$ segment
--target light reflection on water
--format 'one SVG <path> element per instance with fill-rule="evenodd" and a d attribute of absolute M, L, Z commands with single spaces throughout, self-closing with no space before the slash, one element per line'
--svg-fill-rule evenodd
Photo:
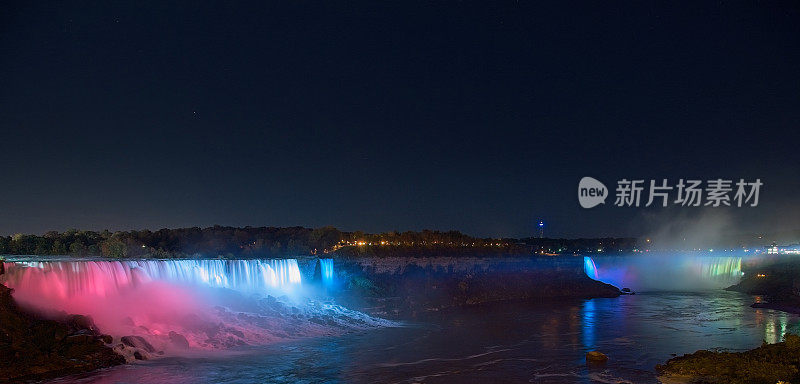
<path fill-rule="evenodd" d="M 716 348 L 743 350 L 757 347 L 762 341 L 777 342 L 786 331 L 799 332 L 800 326 L 798 316 L 770 310 L 749 308 L 752 297 L 732 292 L 716 291 L 699 294 L 687 293 L 658 293 L 561 303 L 506 304 L 436 313 L 415 320 L 405 327 L 380 329 L 338 337 L 301 340 L 255 349 L 239 355 L 222 355 L 205 358 L 169 358 L 121 367 L 60 381 L 87 383 L 236 383 L 271 382 L 278 383 L 395 382 L 400 383 L 503 382 L 564 383 L 623 382 L 656 383 L 654 366 L 677 354 L 689 353 L 699 349 Z M 596 349 L 608 354 L 611 360 L 603 367 L 587 367 L 584 360 L 585 352 Z"/>
<path fill-rule="evenodd" d="M 756 320 L 759 325 L 763 324 L 764 328 L 764 340 L 768 343 L 774 343 L 782 341 L 783 335 L 787 332 L 790 319 L 790 315 L 784 312 L 774 313 L 767 315 L 764 314 L 763 310 L 759 309 L 756 312 Z M 792 329 L 793 332 L 797 332 L 796 329 Z"/>
<path fill-rule="evenodd" d="M 595 337 L 594 330 L 597 325 L 595 322 L 595 300 L 586 300 L 581 307 L 582 315 L 582 327 L 583 345 L 588 349 L 596 349 L 595 344 Z"/>

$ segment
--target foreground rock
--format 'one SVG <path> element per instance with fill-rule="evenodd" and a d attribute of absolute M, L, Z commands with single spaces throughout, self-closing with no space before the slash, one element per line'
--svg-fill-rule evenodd
<path fill-rule="evenodd" d="M 664 365 L 657 365 L 656 369 L 662 375 L 659 379 L 664 383 L 723 384 L 774 384 L 781 381 L 795 383 L 800 382 L 800 336 L 786 333 L 784 342 L 773 344 L 764 344 L 760 347 L 750 351 L 737 353 L 727 352 L 718 352 L 701 350 L 694 353 L 671 359 Z"/>
<path fill-rule="evenodd" d="M 111 350 L 104 342 L 109 340 L 109 336 L 99 334 L 89 317 L 77 315 L 67 316 L 61 321 L 45 320 L 20 310 L 11 296 L 12 290 L 0 284 L 0 382 L 16 382 L 35 381 L 94 370 L 124 363 L 125 359 Z"/>
<path fill-rule="evenodd" d="M 598 351 L 589 351 L 586 355 L 586 359 L 587 363 L 604 363 L 608 361 L 608 356 Z"/>

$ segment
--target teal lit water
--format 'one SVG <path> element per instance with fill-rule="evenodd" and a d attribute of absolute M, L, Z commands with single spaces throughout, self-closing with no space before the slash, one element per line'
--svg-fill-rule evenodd
<path fill-rule="evenodd" d="M 213 353 L 204 357 L 185 358 L 166 358 L 118 367 L 90 374 L 61 379 L 60 383 L 327 383 L 485 383 L 489 382 L 576 383 L 618 382 L 657 383 L 654 366 L 673 356 L 709 348 L 741 350 L 757 347 L 763 341 L 778 342 L 784 332 L 800 332 L 800 317 L 777 311 L 749 308 L 754 298 L 733 292 L 712 291 L 702 293 L 648 293 L 611 299 L 597 299 L 556 303 L 511 303 L 434 313 L 406 321 L 405 326 L 361 331 L 342 336 L 304 339 L 228 353 Z M 583 356 L 590 350 L 599 350 L 610 356 L 609 363 L 599 367 L 587 367 Z"/>

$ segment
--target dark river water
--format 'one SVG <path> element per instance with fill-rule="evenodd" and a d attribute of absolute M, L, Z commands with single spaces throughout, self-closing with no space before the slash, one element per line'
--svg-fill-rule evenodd
<path fill-rule="evenodd" d="M 56 382 L 103 383 L 429 383 L 482 383 L 519 382 L 542 383 L 658 383 L 654 366 L 673 356 L 709 348 L 741 350 L 757 347 L 764 340 L 771 343 L 780 341 L 783 333 L 800 331 L 799 316 L 776 311 L 749 308 L 754 298 L 733 292 L 715 291 L 702 293 L 646 293 L 612 299 L 599 299 L 531 304 L 510 303 L 429 314 L 422 318 L 402 322 L 402 326 L 358 332 L 342 336 L 295 340 L 258 348 L 191 358 L 165 358 L 118 367 L 86 375 L 62 379 Z M 588 350 L 600 350 L 611 359 L 604 366 L 587 366 L 584 355 Z"/>

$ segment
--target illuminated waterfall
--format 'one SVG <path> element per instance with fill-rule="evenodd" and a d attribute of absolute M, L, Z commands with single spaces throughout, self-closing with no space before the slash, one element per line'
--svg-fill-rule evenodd
<path fill-rule="evenodd" d="M 708 279 L 713 279 L 722 281 L 726 283 L 733 283 L 738 282 L 742 275 L 741 264 L 742 266 L 742 257 L 711 257 L 707 258 L 701 259 L 699 264 L 701 276 Z"/>
<path fill-rule="evenodd" d="M 742 257 L 728 256 L 711 256 L 696 254 L 668 254 L 652 253 L 646 255 L 624 256 L 612 256 L 584 257 L 584 272 L 591 278 L 611 284 L 621 288 L 628 287 L 634 290 L 667 291 L 690 291 L 716 289 L 724 288 L 738 283 L 742 276 Z"/>
<path fill-rule="evenodd" d="M 587 276 L 593 279 L 598 280 L 597 268 L 595 264 L 593 259 L 590 257 L 586 256 L 585 258 L 584 256 L 584 270 Z"/>
<path fill-rule="evenodd" d="M 316 291 L 302 287 L 300 265 L 307 266 L 293 259 L 249 260 L 48 260 L 4 262 L 5 273 L 0 276 L 0 282 L 14 289 L 14 299 L 22 306 L 43 311 L 44 315 L 79 314 L 90 316 L 99 330 L 116 338 L 128 335 L 142 336 L 159 351 L 183 353 L 184 346 L 174 349 L 173 333 L 183 336 L 191 349 L 218 349 L 237 348 L 243 345 L 262 345 L 290 338 L 339 334 L 351 329 L 364 329 L 388 324 L 380 320 L 335 304 L 327 296 L 324 303 L 317 300 Z M 322 283 L 333 278 L 333 260 L 321 259 L 319 270 Z"/>
<path fill-rule="evenodd" d="M 38 292 L 46 296 L 63 298 L 78 295 L 108 296 L 125 288 L 149 281 L 162 281 L 179 284 L 226 288 L 247 292 L 286 291 L 301 284 L 301 274 L 296 259 L 252 260 L 149 260 L 12 262 L 5 263 L 6 273 L 0 277 L 0 281 L 12 288 Z"/>
<path fill-rule="evenodd" d="M 320 274 L 323 284 L 329 285 L 333 283 L 334 273 L 333 259 L 319 259 L 320 270 Z"/>

